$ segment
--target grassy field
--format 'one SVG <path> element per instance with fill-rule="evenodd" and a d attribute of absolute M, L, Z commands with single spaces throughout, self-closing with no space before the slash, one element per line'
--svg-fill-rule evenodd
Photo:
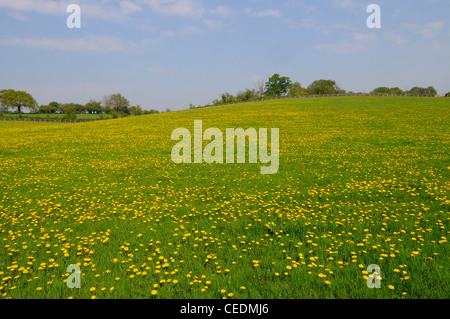
<path fill-rule="evenodd" d="M 394 97 L 335 97 L 325 98 L 268 101 L 198 109 L 97 122 L 72 124 L 15 122 L 0 122 L 0 297 L 8 298 L 450 298 L 450 275 L 447 243 L 450 201 L 450 99 Z M 222 130 L 233 127 L 280 128 L 280 169 L 276 175 L 260 175 L 260 164 L 174 164 L 171 159 L 171 132 L 182 126 L 193 132 L 194 120 L 203 120 L 203 128 L 216 127 Z M 366 284 L 367 266 L 375 263 L 381 267 L 381 289 L 369 289 Z M 81 288 L 69 289 L 65 282 L 69 275 L 66 270 L 71 263 L 81 267 Z"/>
<path fill-rule="evenodd" d="M 4 113 L 3 116 L 6 117 L 17 117 L 28 118 L 49 119 L 63 119 L 64 115 L 65 114 L 52 114 L 30 113 L 24 113 L 20 114 L 14 113 Z M 78 120 L 96 120 L 100 119 L 100 114 L 78 114 L 76 115 Z M 109 114 L 103 114 L 103 118 L 106 119 L 110 119 L 113 117 Z"/>

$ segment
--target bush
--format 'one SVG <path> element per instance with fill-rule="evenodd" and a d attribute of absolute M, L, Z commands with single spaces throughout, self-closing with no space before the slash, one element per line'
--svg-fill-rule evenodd
<path fill-rule="evenodd" d="M 4 113 L 0 112 L 0 117 L 4 117 Z"/>
<path fill-rule="evenodd" d="M 445 97 L 450 97 L 450 92 L 449 92 L 445 94 Z"/>
<path fill-rule="evenodd" d="M 110 112 L 110 114 L 112 117 L 114 119 L 118 118 L 118 114 L 116 110 L 114 110 Z"/>
<path fill-rule="evenodd" d="M 72 106 L 67 106 L 64 110 L 64 114 L 63 119 L 66 120 L 76 120 L 77 118 L 77 116 L 75 110 Z"/>

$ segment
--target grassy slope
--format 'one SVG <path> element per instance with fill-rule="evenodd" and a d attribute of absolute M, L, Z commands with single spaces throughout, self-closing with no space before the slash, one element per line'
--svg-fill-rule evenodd
<path fill-rule="evenodd" d="M 378 97 L 346 97 L 272 101 L 191 110 L 92 123 L 66 124 L 0 122 L 0 239 L 0 296 L 18 298 L 80 298 L 147 298 L 154 289 L 160 298 L 221 298 L 231 292 L 234 298 L 398 298 L 449 298 L 448 251 L 447 247 L 449 199 L 449 99 Z M 174 128 L 185 127 L 192 131 L 194 119 L 203 119 L 203 128 L 255 127 L 280 128 L 280 169 L 277 175 L 260 175 L 259 164 L 173 164 L 170 155 L 173 144 L 170 137 Z M 363 272 L 369 264 L 380 264 L 383 279 L 381 289 L 367 289 Z M 81 289 L 70 290 L 65 286 L 66 266 L 79 262 L 83 275 Z"/>

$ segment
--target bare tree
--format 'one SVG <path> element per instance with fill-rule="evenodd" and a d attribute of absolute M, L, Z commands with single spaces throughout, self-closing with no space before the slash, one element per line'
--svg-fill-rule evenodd
<path fill-rule="evenodd" d="M 266 83 L 265 79 L 261 78 L 258 78 L 254 83 L 255 88 L 257 96 L 263 96 L 266 89 Z"/>

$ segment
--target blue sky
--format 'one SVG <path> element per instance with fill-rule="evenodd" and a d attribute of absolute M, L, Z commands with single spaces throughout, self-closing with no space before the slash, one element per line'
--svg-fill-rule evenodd
<path fill-rule="evenodd" d="M 334 79 L 342 89 L 367 92 L 378 86 L 395 86 L 406 89 L 416 86 L 434 86 L 441 94 L 450 91 L 450 0 L 374 0 L 370 1 L 350 0 L 226 0 L 130 0 L 116 1 L 0 0 L 0 89 L 8 88 L 29 91 L 41 105 L 51 101 L 85 103 L 112 93 L 120 93 L 129 99 L 132 105 L 140 104 L 143 108 L 164 110 L 168 107 L 174 110 L 186 108 L 189 104 L 202 105 L 210 102 L 224 92 L 236 93 L 240 90 L 254 87 L 258 79 L 266 79 L 276 72 L 306 86 L 316 79 Z M 381 9 L 381 29 L 369 29 L 365 23 L 369 14 L 365 10 L 370 3 L 377 3 Z M 68 29 L 66 23 L 69 14 L 65 9 L 71 2 L 81 6 L 81 29 Z"/>

